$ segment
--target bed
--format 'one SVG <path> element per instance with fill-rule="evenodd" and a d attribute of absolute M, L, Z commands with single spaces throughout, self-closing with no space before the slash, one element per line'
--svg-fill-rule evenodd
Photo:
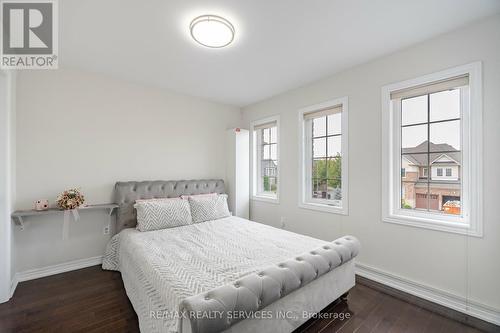
<path fill-rule="evenodd" d="M 224 182 L 220 180 L 193 180 L 187 181 L 121 182 L 115 185 L 115 199 L 119 206 L 117 214 L 116 233 L 109 242 L 103 261 L 103 269 L 121 271 L 126 292 L 138 316 L 141 332 L 176 332 L 189 333 L 232 332 L 291 332 L 307 320 L 309 316 L 320 311 L 354 286 L 354 259 L 359 250 L 359 242 L 353 236 L 345 236 L 331 243 L 233 216 L 220 219 L 160 230 L 141 232 L 135 229 L 136 218 L 133 206 L 134 200 L 208 193 L 224 193 Z"/>

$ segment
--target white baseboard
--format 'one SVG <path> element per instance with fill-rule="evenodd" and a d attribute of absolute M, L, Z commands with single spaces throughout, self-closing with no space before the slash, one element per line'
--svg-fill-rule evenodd
<path fill-rule="evenodd" d="M 366 278 L 383 284 L 393 288 L 435 303 L 486 321 L 500 326 L 500 311 L 488 306 L 445 291 L 424 285 L 380 270 L 361 263 L 356 263 L 356 274 Z M 79 269 L 102 264 L 102 256 L 90 257 L 92 258 L 81 259 L 63 263 L 16 273 L 11 284 L 11 298 L 16 288 L 18 283 Z"/>
<path fill-rule="evenodd" d="M 88 258 L 76 260 L 59 264 L 38 268 L 16 273 L 11 283 L 11 298 L 19 282 L 21 282 L 40 278 L 71 271 L 88 267 L 102 264 L 102 256 L 97 256 Z"/>
<path fill-rule="evenodd" d="M 356 263 L 356 274 L 368 279 L 421 298 L 452 309 L 483 320 L 492 323 L 496 325 L 500 325 L 500 311 L 488 306 L 445 291 L 424 285 L 380 270 L 360 263 Z"/>
<path fill-rule="evenodd" d="M 10 292 L 9 299 L 12 298 L 13 295 L 16 289 L 19 282 L 17 278 L 17 275 L 13 275 L 15 276 L 13 277 L 11 283 L 11 287 Z"/>

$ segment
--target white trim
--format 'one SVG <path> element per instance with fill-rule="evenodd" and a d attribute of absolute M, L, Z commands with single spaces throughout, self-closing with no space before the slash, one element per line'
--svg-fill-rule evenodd
<path fill-rule="evenodd" d="M 375 268 L 367 265 L 356 262 L 356 274 L 366 278 L 383 284 L 393 288 L 435 303 L 466 314 L 500 326 L 500 310 L 491 307 L 455 294 L 404 278 L 395 275 Z"/>
<path fill-rule="evenodd" d="M 15 290 L 17 287 L 18 283 L 45 277 L 62 273 L 80 269 L 102 264 L 103 255 L 93 257 L 75 260 L 59 264 L 38 268 L 16 273 L 12 279 L 10 287 L 10 299 L 14 294 Z"/>
<path fill-rule="evenodd" d="M 13 195 L 12 173 L 13 175 L 12 164 L 13 153 L 12 148 L 12 120 L 14 116 L 15 72 L 0 70 L 0 77 L 4 90 L 0 95 L 0 102 L 4 105 L 0 105 L 0 184 L 1 188 L 0 191 L 5 193 L 1 199 L 0 204 L 0 303 L 6 302 L 10 299 L 11 279 L 11 271 L 12 267 L 11 263 L 12 233 L 12 226 L 10 216 L 12 209 Z"/>
<path fill-rule="evenodd" d="M 282 181 L 280 176 L 281 162 L 281 136 L 280 115 L 275 115 L 273 116 L 253 121 L 250 125 L 250 190 L 251 200 L 256 201 L 266 202 L 268 203 L 279 204 L 279 200 Z M 256 181 L 257 181 L 255 174 L 257 166 L 256 165 L 257 162 L 255 146 L 255 127 L 272 122 L 276 122 L 277 126 L 277 158 L 278 162 L 277 171 L 277 178 L 278 180 L 276 197 L 272 196 L 257 195 L 256 192 L 257 185 Z"/>
<path fill-rule="evenodd" d="M 390 84 L 382 87 L 382 170 L 382 221 L 399 224 L 478 237 L 483 237 L 482 216 L 482 140 L 482 72 L 481 61 L 445 70 L 402 82 Z M 464 97 L 463 101 L 468 97 L 468 107 L 463 107 L 462 121 L 463 135 L 462 148 L 463 153 L 462 170 L 467 170 L 468 174 L 462 174 L 462 180 L 463 216 L 459 217 L 436 214 L 400 210 L 394 193 L 399 193 L 398 184 L 392 179 L 398 163 L 394 158 L 399 147 L 394 143 L 400 141 L 394 127 L 397 117 L 390 98 L 391 92 L 437 81 L 465 74 L 469 74 L 469 95 Z M 427 177 L 431 176 L 430 169 Z"/>
<path fill-rule="evenodd" d="M 268 197 L 263 195 L 254 195 L 251 197 L 251 201 L 256 201 L 269 203 L 274 204 L 279 204 L 279 199 L 271 196 Z M 279 187 L 279 184 L 278 185 Z"/>
<path fill-rule="evenodd" d="M 103 255 L 93 257 L 75 260 L 67 262 L 44 267 L 38 268 L 16 273 L 15 278 L 16 283 L 45 277 L 62 273 L 80 269 L 102 264 Z"/>
<path fill-rule="evenodd" d="M 17 278 L 17 275 L 14 275 L 11 282 L 10 293 L 10 295 L 9 299 L 13 297 L 15 291 L 19 282 Z"/>
<path fill-rule="evenodd" d="M 334 99 L 306 107 L 298 110 L 299 150 L 299 177 L 298 182 L 299 186 L 298 201 L 298 207 L 313 210 L 343 215 L 348 215 L 349 193 L 348 158 L 348 109 L 348 96 Z M 342 105 L 342 116 L 341 120 L 342 140 L 341 146 L 342 152 L 342 163 L 341 167 L 342 171 L 341 177 L 342 185 L 342 207 L 338 207 L 331 205 L 306 200 L 306 190 L 308 187 L 306 184 L 306 170 L 304 166 L 305 162 L 304 160 L 306 155 L 305 146 L 306 132 L 304 124 L 304 115 L 308 113 L 333 107 L 338 105 Z"/>
<path fill-rule="evenodd" d="M 331 213 L 336 214 L 344 215 L 348 215 L 348 213 L 344 207 L 338 207 L 331 205 L 312 202 L 303 203 L 299 202 L 299 207 L 305 209 Z"/>

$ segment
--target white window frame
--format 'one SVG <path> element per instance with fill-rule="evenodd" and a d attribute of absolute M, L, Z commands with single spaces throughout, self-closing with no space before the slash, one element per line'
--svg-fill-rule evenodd
<path fill-rule="evenodd" d="M 416 78 L 392 84 L 382 87 L 382 221 L 387 222 L 478 237 L 483 237 L 482 216 L 483 212 L 482 201 L 482 140 L 482 69 L 481 62 L 475 62 Z M 469 87 L 467 96 L 462 96 L 462 103 L 468 99 L 468 105 L 462 105 L 462 147 L 462 165 L 461 169 L 462 191 L 462 204 L 463 208 L 461 216 L 453 216 L 429 212 L 420 212 L 401 209 L 399 198 L 400 189 L 394 170 L 400 170 L 399 145 L 399 117 L 393 108 L 390 96 L 391 92 L 406 89 L 456 77 L 463 75 L 469 75 Z M 431 177 L 430 169 L 427 177 Z"/>
<path fill-rule="evenodd" d="M 348 215 L 348 207 L 349 199 L 348 188 L 349 188 L 348 179 L 348 96 L 335 99 L 303 108 L 298 111 L 299 137 L 299 193 L 298 206 L 301 208 L 344 215 Z M 341 150 L 342 162 L 341 160 L 342 206 L 334 206 L 330 204 L 328 200 L 313 199 L 311 193 L 312 193 L 311 184 L 309 180 L 311 173 L 310 161 L 311 157 L 311 148 L 305 144 L 310 142 L 311 130 L 305 127 L 304 114 L 327 109 L 335 107 L 340 105 L 342 106 L 341 129 Z"/>
<path fill-rule="evenodd" d="M 250 127 L 251 161 L 251 172 L 250 176 L 251 192 L 251 196 L 252 200 L 265 202 L 279 204 L 280 190 L 281 186 L 280 169 L 281 162 L 280 149 L 281 142 L 280 133 L 280 115 L 276 115 L 258 120 L 252 122 Z M 277 185 L 276 195 L 264 195 L 258 193 L 258 181 L 260 177 L 258 174 L 260 168 L 257 164 L 259 160 L 257 156 L 258 150 L 257 138 L 255 135 L 255 128 L 261 125 L 265 124 L 275 122 L 277 127 L 277 159 L 278 163 L 277 167 L 276 176 L 278 180 Z"/>

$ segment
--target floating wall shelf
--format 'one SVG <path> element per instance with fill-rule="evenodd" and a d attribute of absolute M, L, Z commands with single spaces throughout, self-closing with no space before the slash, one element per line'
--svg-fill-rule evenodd
<path fill-rule="evenodd" d="M 47 215 L 52 215 L 63 214 L 65 210 L 61 210 L 57 208 L 50 208 L 47 210 L 40 211 L 34 210 L 22 210 L 16 211 L 11 214 L 11 218 L 15 221 L 14 222 L 20 226 L 21 230 L 25 230 L 24 218 L 29 217 Z M 78 211 L 95 210 L 108 210 L 108 214 L 111 216 L 115 210 L 119 206 L 116 204 L 98 204 L 94 205 L 89 205 L 81 207 L 77 209 Z"/>

